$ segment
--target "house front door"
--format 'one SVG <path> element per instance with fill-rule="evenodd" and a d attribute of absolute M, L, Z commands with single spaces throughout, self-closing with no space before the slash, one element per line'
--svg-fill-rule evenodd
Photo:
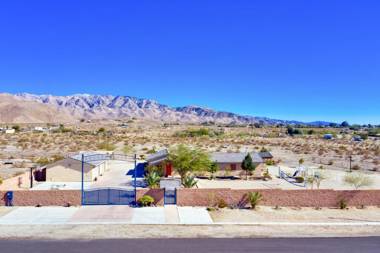
<path fill-rule="evenodd" d="M 171 163 L 167 163 L 166 165 L 165 172 L 165 177 L 171 176 L 172 172 L 172 164 Z"/>

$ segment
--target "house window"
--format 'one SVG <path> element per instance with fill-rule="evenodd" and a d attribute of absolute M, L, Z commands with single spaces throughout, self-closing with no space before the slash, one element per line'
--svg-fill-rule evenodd
<path fill-rule="evenodd" d="M 231 171 L 232 170 L 236 170 L 236 164 L 230 164 Z"/>

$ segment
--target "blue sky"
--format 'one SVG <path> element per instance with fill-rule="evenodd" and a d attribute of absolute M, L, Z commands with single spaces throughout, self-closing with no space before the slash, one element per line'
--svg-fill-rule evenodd
<path fill-rule="evenodd" d="M 248 1 L 209 1 L 205 0 L 137 1 L 25 1 L 2 1 L 0 8 L 0 92 L 22 92 L 62 95 L 81 93 L 125 95 L 154 99 L 173 106 L 180 106 L 194 104 L 243 114 L 309 121 L 320 120 L 340 121 L 347 120 L 353 123 L 380 123 L 380 1 L 336 1 L 332 0 Z"/>

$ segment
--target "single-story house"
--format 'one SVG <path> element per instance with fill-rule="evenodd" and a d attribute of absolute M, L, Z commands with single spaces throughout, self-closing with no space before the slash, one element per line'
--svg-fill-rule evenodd
<path fill-rule="evenodd" d="M 219 167 L 220 170 L 228 170 L 235 171 L 242 170 L 241 164 L 247 155 L 249 153 L 245 152 L 233 153 L 218 152 L 214 152 L 216 153 L 211 153 L 210 156 L 212 161 L 217 163 Z M 263 163 L 264 162 L 263 160 L 258 153 L 254 152 L 250 152 L 253 164 L 257 166 Z"/>
<path fill-rule="evenodd" d="M 80 182 L 82 179 L 82 166 L 81 157 L 83 153 L 78 153 L 78 154 L 70 156 L 58 161 L 48 165 L 41 169 L 40 168 L 40 172 L 35 172 L 35 177 L 36 181 L 61 182 Z M 102 176 L 107 169 L 107 163 L 103 160 L 98 161 L 90 161 L 84 163 L 84 181 L 91 182 L 96 181 L 99 176 Z M 85 155 L 94 155 L 98 153 L 86 152 L 85 151 Z"/>
<path fill-rule="evenodd" d="M 260 152 L 258 153 L 261 158 L 265 161 L 271 160 L 273 159 L 273 155 L 268 151 L 264 151 L 266 152 Z"/>
<path fill-rule="evenodd" d="M 231 170 L 231 172 L 236 171 L 242 171 L 241 165 L 244 159 L 248 153 L 231 153 L 219 152 L 210 153 L 210 158 L 212 161 L 217 163 L 220 170 Z M 169 152 L 165 149 L 157 152 L 151 155 L 146 158 L 147 164 L 149 166 L 161 166 L 164 170 L 164 175 L 169 177 L 172 173 L 172 164 L 168 160 Z M 264 159 L 256 152 L 251 152 L 250 154 L 252 158 L 253 164 L 257 166 L 264 163 Z"/>

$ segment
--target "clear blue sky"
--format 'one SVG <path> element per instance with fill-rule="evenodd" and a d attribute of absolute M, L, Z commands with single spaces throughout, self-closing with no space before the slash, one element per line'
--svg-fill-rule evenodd
<path fill-rule="evenodd" d="M 380 1 L 289 0 L 267 1 L 250 0 L 244 1 L 171 0 L 133 1 L 62 1 L 2 1 L 0 5 L 0 92 L 22 92 L 62 95 L 81 93 L 127 95 L 153 99 L 172 106 L 180 106 L 194 104 L 243 114 L 309 121 L 319 120 L 342 121 L 346 119 L 352 123 L 380 123 Z"/>

